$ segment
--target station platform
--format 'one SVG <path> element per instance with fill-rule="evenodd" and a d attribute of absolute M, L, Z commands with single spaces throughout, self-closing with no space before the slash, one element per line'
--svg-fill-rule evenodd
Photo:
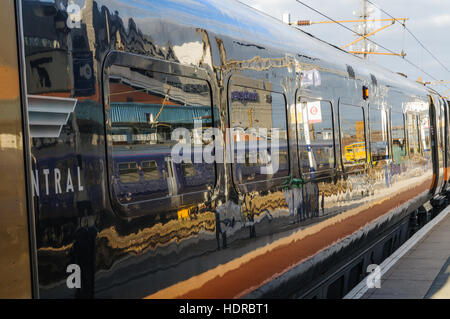
<path fill-rule="evenodd" d="M 380 265 L 379 278 L 377 285 L 372 281 L 365 279 L 348 294 L 344 299 L 450 299 L 450 205 L 415 234 L 391 256 Z"/>

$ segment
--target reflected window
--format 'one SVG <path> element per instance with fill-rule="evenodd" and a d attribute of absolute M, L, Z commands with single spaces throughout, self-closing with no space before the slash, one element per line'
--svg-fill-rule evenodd
<path fill-rule="evenodd" d="M 317 100 L 307 99 L 299 97 L 296 106 L 297 110 L 298 136 L 298 146 L 300 157 L 300 164 L 302 173 L 318 172 L 328 170 L 334 168 L 335 162 L 334 145 L 333 122 L 332 106 L 330 102 Z"/>
<path fill-rule="evenodd" d="M 351 166 L 357 164 L 363 164 L 366 160 L 365 126 L 364 121 L 364 112 L 362 107 L 355 106 L 344 104 L 340 104 L 339 108 L 339 112 L 341 136 L 341 146 L 343 154 L 343 160 L 344 166 Z"/>
<path fill-rule="evenodd" d="M 140 181 L 140 179 L 138 167 L 137 163 L 133 162 L 131 163 L 119 163 L 118 166 L 119 177 L 121 182 L 124 183 L 136 183 Z"/>
<path fill-rule="evenodd" d="M 144 180 L 148 181 L 153 180 L 159 180 L 160 178 L 160 176 L 157 163 L 156 161 L 146 161 L 142 162 L 142 169 L 144 177 Z"/>
<path fill-rule="evenodd" d="M 403 113 L 392 111 L 391 114 L 391 121 L 392 143 L 393 161 L 398 164 L 403 162 L 405 157 L 407 153 L 406 143 L 405 124 L 404 117 Z"/>
<path fill-rule="evenodd" d="M 379 109 L 375 107 L 369 107 L 369 121 L 370 143 L 370 149 L 372 161 L 377 162 L 375 161 L 385 160 L 389 158 L 388 143 L 388 128 L 387 113 L 385 110 Z"/>
<path fill-rule="evenodd" d="M 196 152 L 201 152 L 208 143 L 202 138 L 205 130 L 213 128 L 213 115 L 209 82 L 199 79 L 118 65 L 114 65 L 109 68 L 109 143 L 111 150 L 114 170 L 113 174 L 117 182 L 113 184 L 120 202 L 130 202 L 148 200 L 211 189 L 215 182 L 215 163 L 207 163 L 202 156 L 194 156 Z M 175 146 L 180 152 L 172 153 Z M 173 154 L 179 154 L 180 158 L 175 159 Z"/>
<path fill-rule="evenodd" d="M 289 172 L 287 133 L 286 101 L 283 94 L 234 84 L 229 86 L 230 112 L 230 119 L 233 132 L 234 157 L 233 161 L 235 182 L 242 184 L 249 182 L 269 180 L 273 178 L 288 176 Z"/>

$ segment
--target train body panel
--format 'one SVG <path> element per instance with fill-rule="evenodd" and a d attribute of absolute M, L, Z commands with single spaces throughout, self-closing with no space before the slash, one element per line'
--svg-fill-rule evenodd
<path fill-rule="evenodd" d="M 23 14 L 27 97 L 30 121 L 33 199 L 36 218 L 39 296 L 46 298 L 77 297 L 223 298 L 246 297 L 301 297 L 312 293 L 322 283 L 333 278 L 340 268 L 407 220 L 411 213 L 448 187 L 448 104 L 424 86 L 351 55 L 234 1 L 117 1 L 43 2 L 23 0 L 21 4 Z M 67 287 L 67 266 L 75 263 L 81 267 L 81 289 Z M 387 250 L 391 251 L 407 238 L 404 231 Z M 373 263 L 380 262 L 382 257 L 373 256 Z M 367 87 L 370 96 L 362 96 Z"/>
<path fill-rule="evenodd" d="M 22 105 L 22 93 L 20 83 L 21 74 L 20 39 L 17 35 L 20 31 L 16 22 L 16 9 L 14 0 L 3 1 L 0 16 L 0 36 L 2 40 L 0 51 L 0 173 L 1 177 L 0 192 L 0 298 L 31 298 L 33 294 L 33 289 L 31 268 L 33 261 L 30 238 L 33 238 L 27 212 L 30 207 L 27 194 L 28 190 L 26 183 L 28 163 L 26 159 L 28 155 L 27 150 L 28 145 L 26 141 L 28 136 L 23 129 L 26 118 L 26 112 Z"/>

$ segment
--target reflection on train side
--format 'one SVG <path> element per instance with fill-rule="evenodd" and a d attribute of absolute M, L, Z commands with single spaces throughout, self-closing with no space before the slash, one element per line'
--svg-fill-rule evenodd
<path fill-rule="evenodd" d="M 234 164 L 235 182 L 242 184 L 252 182 L 268 180 L 268 179 L 287 176 L 289 171 L 288 147 L 285 139 L 281 144 L 276 147 L 272 148 L 270 146 L 265 149 L 259 148 L 255 145 L 251 145 L 251 143 L 242 142 L 236 143 L 234 150 L 235 157 Z M 261 168 L 270 168 L 265 171 Z"/>
<path fill-rule="evenodd" d="M 366 153 L 365 142 L 358 142 L 346 146 L 344 151 L 345 155 L 345 161 L 348 162 L 360 162 L 365 160 L 366 158 Z"/>
<path fill-rule="evenodd" d="M 405 121 L 403 113 L 397 111 L 391 110 L 391 124 L 392 146 L 392 158 L 394 164 L 400 164 L 404 162 L 406 158 L 407 152 L 405 124 Z"/>
<path fill-rule="evenodd" d="M 110 68 L 109 89 L 111 127 L 110 134 L 112 145 L 112 181 L 115 195 L 121 204 L 155 199 L 211 189 L 215 185 L 215 164 L 202 161 L 194 161 L 197 153 L 202 153 L 204 144 L 208 144 L 211 140 L 203 141 L 203 130 L 213 127 L 213 119 L 209 84 L 202 80 L 115 65 Z M 172 148 L 179 143 L 193 147 L 188 159 L 182 152 L 183 162 L 172 158 Z M 185 128 L 191 135 L 172 141 L 172 133 L 179 128 Z"/>
<path fill-rule="evenodd" d="M 345 169 L 352 170 L 360 167 L 359 165 L 365 163 L 367 158 L 367 148 L 365 140 L 364 110 L 362 107 L 340 103 L 339 106 L 339 114 L 341 138 L 341 143 L 344 154 L 343 155 L 343 163 Z"/>
<path fill-rule="evenodd" d="M 175 163 L 171 157 L 171 149 L 167 147 L 156 148 L 140 147 L 139 146 L 131 149 L 116 147 L 113 155 L 114 167 L 114 185 L 116 194 L 121 203 L 135 202 L 143 200 L 155 199 L 185 193 L 204 190 L 205 186 L 210 187 L 214 186 L 215 174 L 210 164 L 204 163 L 193 163 L 194 154 L 192 157 L 192 162 L 187 162 Z"/>
<path fill-rule="evenodd" d="M 300 156 L 301 169 L 302 173 L 317 172 L 327 171 L 334 168 L 335 164 L 334 144 L 333 121 L 332 107 L 330 102 L 303 98 L 298 97 L 297 102 L 296 109 L 298 137 L 298 149 Z"/>
<path fill-rule="evenodd" d="M 367 152 L 373 162 L 375 162 L 389 159 L 388 125 L 388 118 L 386 110 L 382 107 L 375 105 L 369 105 L 369 120 L 368 125 L 370 141 L 370 152 Z"/>
<path fill-rule="evenodd" d="M 257 182 L 269 182 L 289 175 L 289 160 L 287 130 L 287 121 L 286 100 L 284 94 L 273 92 L 270 84 L 252 79 L 241 77 L 236 77 L 229 86 L 230 112 L 230 126 L 233 130 L 232 142 L 233 146 L 233 173 L 234 181 L 243 190 L 242 184 Z"/>

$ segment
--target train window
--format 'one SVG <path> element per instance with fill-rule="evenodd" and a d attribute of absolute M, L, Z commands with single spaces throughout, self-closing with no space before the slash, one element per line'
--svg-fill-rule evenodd
<path fill-rule="evenodd" d="M 418 116 L 415 114 L 411 113 L 407 113 L 407 122 L 408 136 L 409 152 L 412 157 L 416 154 L 420 154 L 419 133 Z"/>
<path fill-rule="evenodd" d="M 298 142 L 298 149 L 300 156 L 300 165 L 302 173 L 318 172 L 333 169 L 335 165 L 333 122 L 332 106 L 330 102 L 326 101 L 316 100 L 299 97 L 296 106 L 297 110 Z"/>
<path fill-rule="evenodd" d="M 148 181 L 151 180 L 159 180 L 160 178 L 160 176 L 157 163 L 156 161 L 144 161 L 146 162 L 142 162 L 142 169 L 144 177 L 144 180 Z"/>
<path fill-rule="evenodd" d="M 203 150 L 206 143 L 203 138 L 205 130 L 213 127 L 211 90 L 207 81 L 201 79 L 120 65 L 113 65 L 108 67 L 109 108 L 106 112 L 109 116 L 109 144 L 114 171 L 112 175 L 118 177 L 118 182 L 112 183 L 120 203 L 126 203 L 164 198 L 177 195 L 206 191 L 214 187 L 216 176 L 214 162 L 203 160 Z M 135 185 L 122 185 L 125 183 L 135 183 Z"/>
<path fill-rule="evenodd" d="M 376 161 L 385 160 L 389 158 L 388 143 L 388 128 L 387 113 L 385 110 L 370 106 L 369 111 L 369 121 L 370 143 L 370 149 L 371 153 L 372 161 Z"/>
<path fill-rule="evenodd" d="M 365 163 L 366 159 L 365 127 L 364 120 L 364 111 L 362 107 L 345 104 L 340 103 L 339 108 L 340 127 L 341 135 L 341 144 L 343 163 L 345 167 L 351 167 L 356 165 Z"/>
<path fill-rule="evenodd" d="M 257 87 L 260 82 L 249 80 L 250 84 L 254 83 L 255 87 L 233 83 L 229 85 L 230 117 L 231 126 L 233 130 L 233 138 L 234 152 L 233 167 L 234 179 L 237 184 L 270 180 L 277 178 L 288 176 L 289 172 L 287 132 L 287 125 L 286 102 L 284 95 Z"/>
<path fill-rule="evenodd" d="M 391 114 L 391 123 L 392 145 L 393 159 L 394 163 L 398 164 L 403 162 L 406 155 L 406 143 L 405 124 L 404 117 L 403 113 L 392 111 Z"/>
<path fill-rule="evenodd" d="M 183 176 L 186 177 L 192 177 L 196 175 L 194 165 L 191 163 L 184 163 L 184 162 L 181 164 Z"/>
<path fill-rule="evenodd" d="M 424 153 L 424 155 L 429 156 L 431 156 L 431 142 L 430 131 L 429 116 L 427 115 L 421 114 L 418 119 L 419 121 L 419 129 L 421 134 L 420 134 L 422 142 L 422 149 Z M 442 137 L 439 142 L 440 142 L 440 147 L 443 148 L 443 144 L 444 138 Z M 442 133 L 442 130 L 440 130 L 441 132 Z"/>
<path fill-rule="evenodd" d="M 119 177 L 121 182 L 124 183 L 136 183 L 140 181 L 140 179 L 138 167 L 137 163 L 133 162 L 131 163 L 119 163 L 118 166 Z"/>

